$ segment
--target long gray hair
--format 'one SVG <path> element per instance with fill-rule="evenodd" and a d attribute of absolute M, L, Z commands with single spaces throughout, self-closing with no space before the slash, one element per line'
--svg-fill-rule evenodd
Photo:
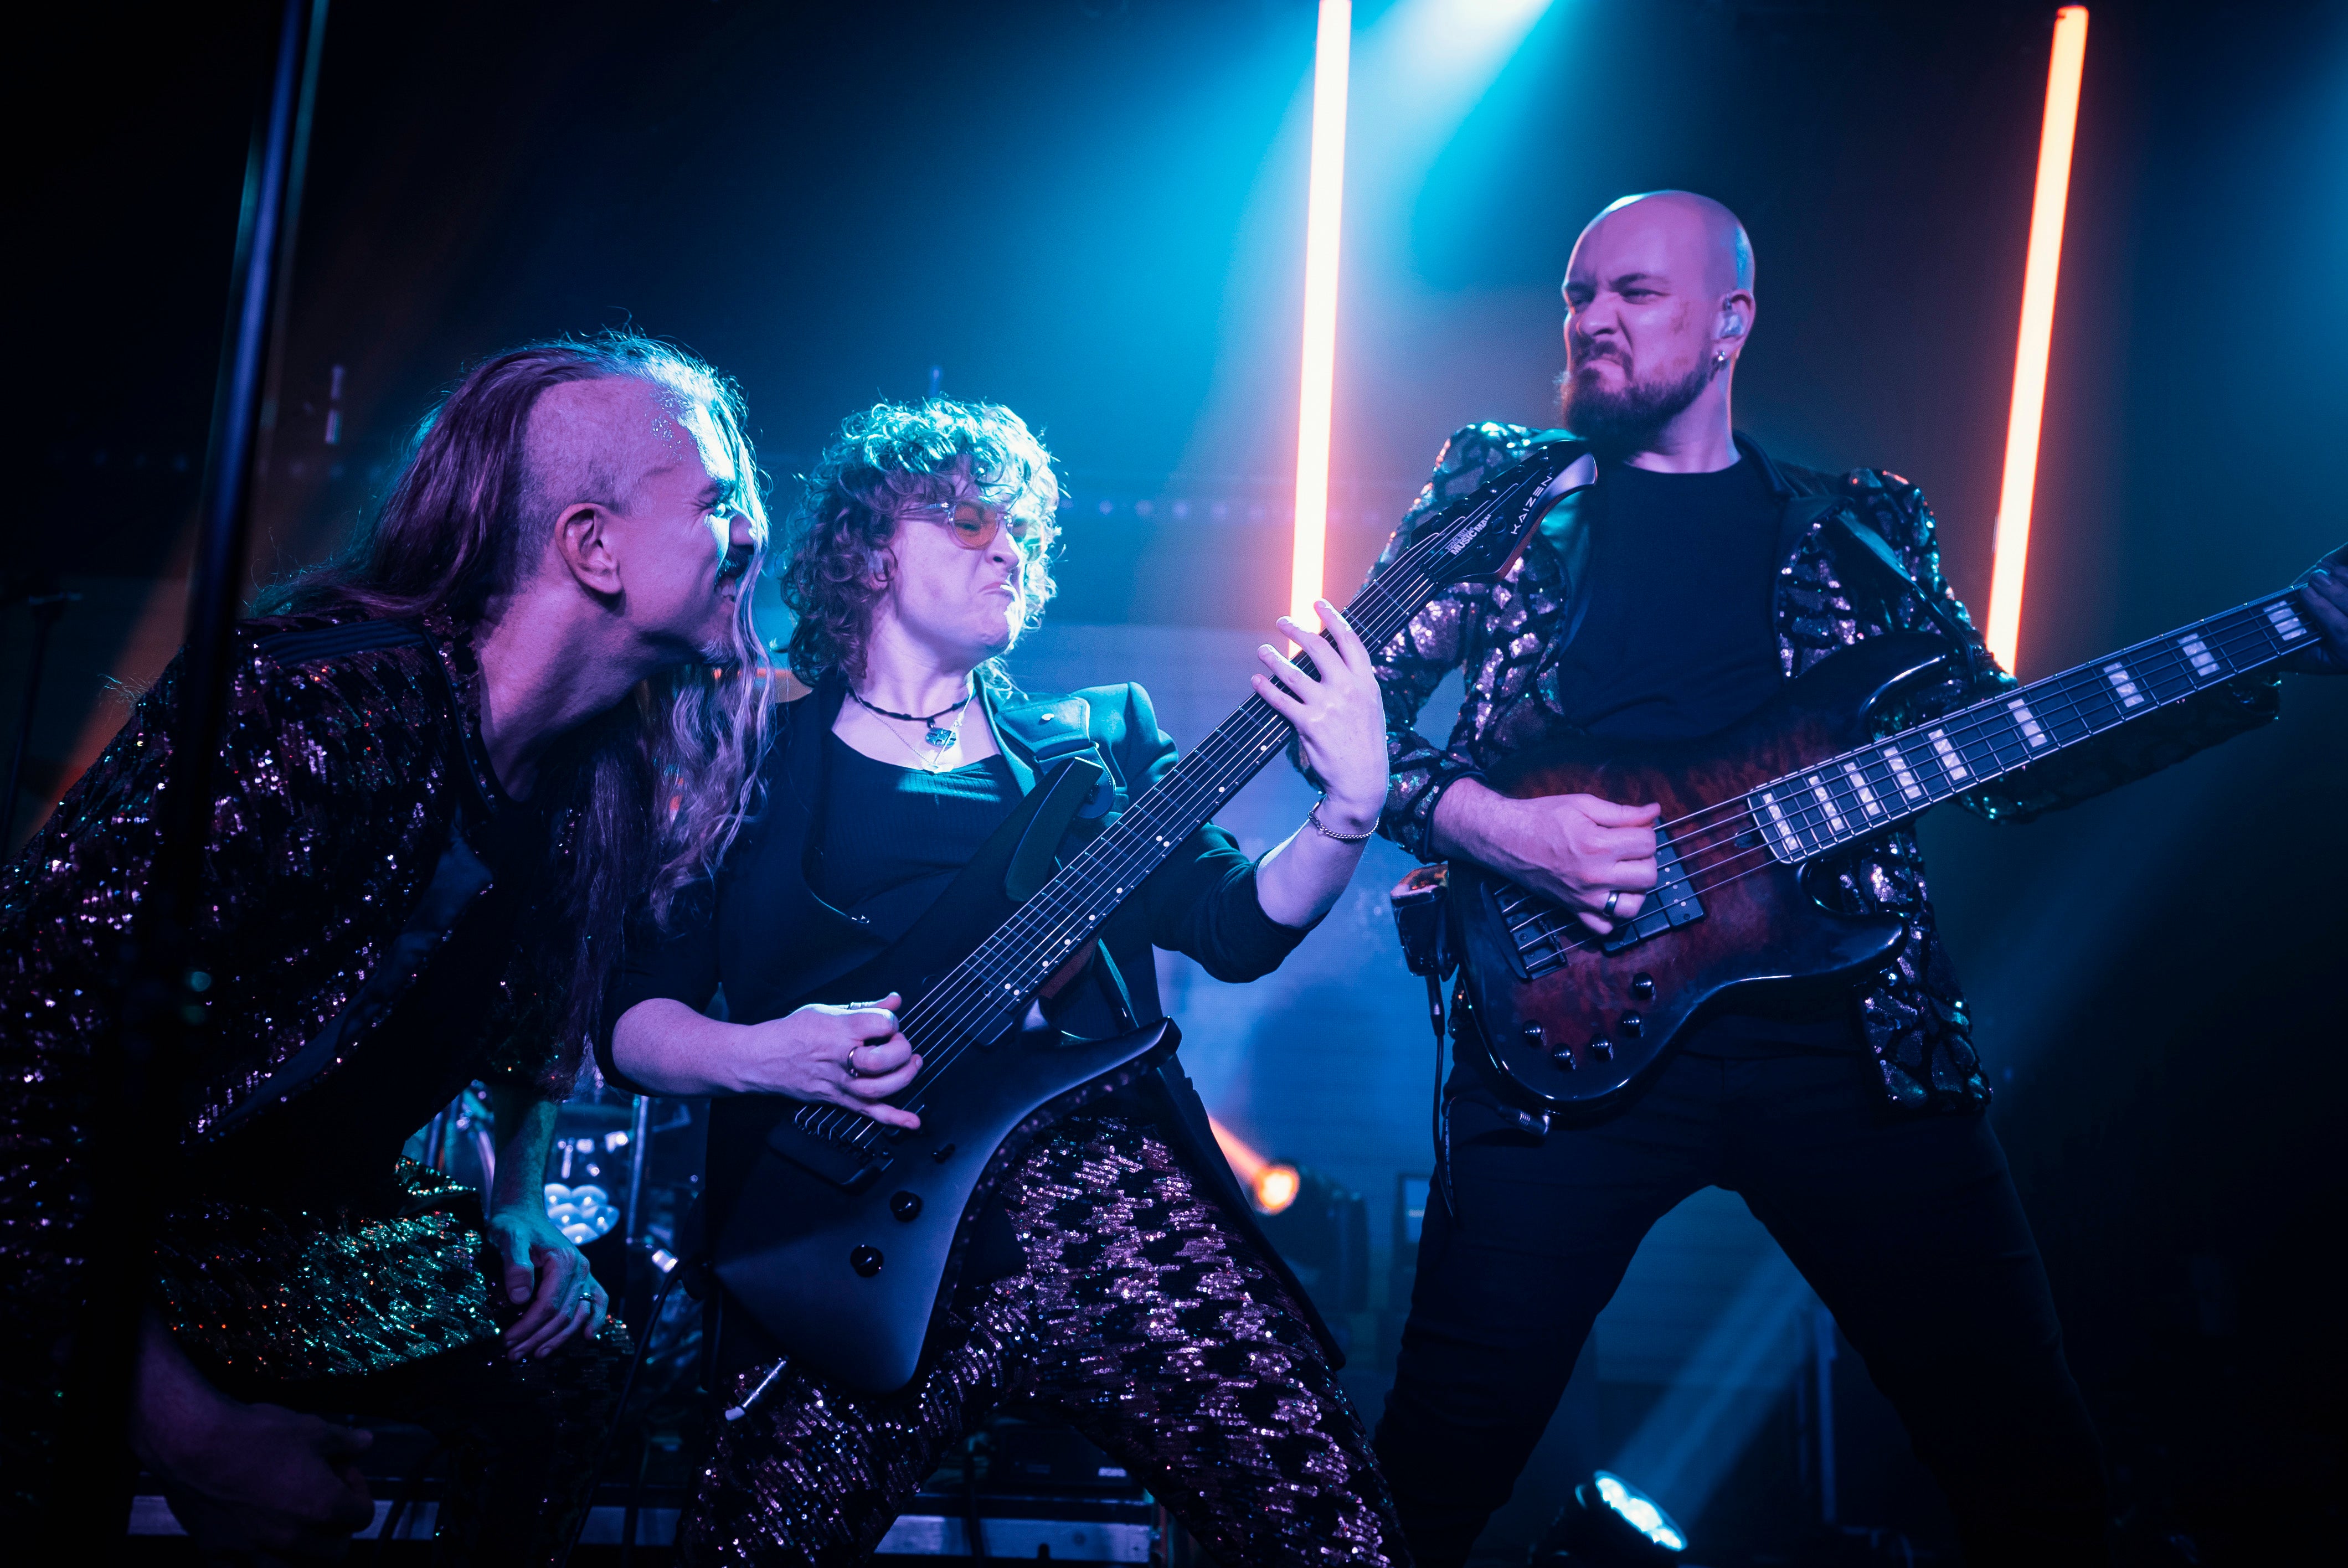
<path fill-rule="evenodd" d="M 444 614 L 465 628 L 479 622 L 492 598 L 515 588 L 531 565 L 525 549 L 551 522 L 533 513 L 574 498 L 539 496 L 527 463 L 526 433 L 531 408 L 548 387 L 572 382 L 633 376 L 707 412 L 744 481 L 734 505 L 750 522 L 758 554 L 743 579 L 723 662 L 686 664 L 641 684 L 628 699 L 562 739 L 544 774 L 559 828 L 552 888 L 558 917 L 532 938 L 533 960 L 571 1045 L 593 1030 L 631 906 L 648 897 L 655 922 L 665 924 L 676 893 L 714 866 L 757 804 L 757 764 L 765 743 L 771 668 L 751 624 L 751 592 L 767 543 L 767 525 L 738 391 L 711 367 L 674 346 L 629 333 L 531 343 L 477 364 L 417 427 L 402 473 L 341 556 L 265 593 L 264 615 L 350 607 L 380 618 Z"/>

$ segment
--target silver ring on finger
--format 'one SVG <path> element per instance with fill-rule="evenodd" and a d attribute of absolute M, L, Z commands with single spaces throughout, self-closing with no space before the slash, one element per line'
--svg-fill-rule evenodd
<path fill-rule="evenodd" d="M 1610 891 L 1602 910 L 1604 917 L 1611 919 L 1615 917 L 1618 904 L 1622 895 L 1620 889 Z"/>

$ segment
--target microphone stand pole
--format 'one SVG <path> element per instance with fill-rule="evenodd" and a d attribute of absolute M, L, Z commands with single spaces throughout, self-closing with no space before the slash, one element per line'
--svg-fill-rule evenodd
<path fill-rule="evenodd" d="M 187 636 L 174 692 L 178 711 L 165 784 L 156 802 L 160 831 L 154 878 L 126 949 L 119 1019 L 111 1038 L 98 1042 L 95 1081 L 113 1086 L 112 1105 L 98 1107 L 88 1135 L 85 1307 L 68 1371 L 51 1525 L 61 1542 L 101 1540 L 125 1532 L 129 1501 L 124 1441 L 142 1317 L 152 1290 L 149 1255 L 163 1183 L 178 1153 L 185 1055 L 202 1044 L 211 982 L 189 940 L 201 914 L 230 680 L 230 636 L 243 594 L 258 432 L 314 91 L 327 0 L 284 0 L 265 123 L 249 158 L 232 282 L 230 327 L 216 397 L 191 590 Z"/>

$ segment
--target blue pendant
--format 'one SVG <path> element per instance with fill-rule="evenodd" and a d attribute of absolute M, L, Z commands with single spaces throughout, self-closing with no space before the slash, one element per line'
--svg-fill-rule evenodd
<path fill-rule="evenodd" d="M 931 747 L 942 750 L 951 748 L 957 741 L 957 733 L 953 730 L 932 724 L 926 731 L 925 741 Z"/>

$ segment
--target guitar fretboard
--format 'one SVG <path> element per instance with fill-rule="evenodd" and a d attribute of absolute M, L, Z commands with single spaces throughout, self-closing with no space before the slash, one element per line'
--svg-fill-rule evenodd
<path fill-rule="evenodd" d="M 916 1112 L 971 1046 L 998 1038 L 1056 968 L 1086 942 L 1145 879 L 1280 752 L 1291 733 L 1287 721 L 1259 697 L 1251 697 L 1052 877 L 963 961 L 901 1013 L 901 1027 L 925 1058 L 925 1066 L 901 1101 Z M 1397 636 L 1440 588 L 1464 575 L 1458 559 L 1503 537 L 1522 538 L 1549 492 L 1573 466 L 1536 456 L 1505 479 L 1447 507 L 1420 526 L 1417 539 L 1369 581 L 1344 611 L 1365 646 L 1375 650 Z M 797 1119 L 806 1130 L 869 1147 L 881 1134 L 876 1123 L 854 1112 L 808 1106 Z M 1317 672 L 1309 654 L 1299 652 L 1292 661 L 1307 672 Z"/>
<path fill-rule="evenodd" d="M 2313 640 L 2288 591 L 2262 598 L 2098 661 L 2031 683 L 1834 757 L 1751 791 L 1745 801 L 1775 858 L 1796 865 L 1873 833 L 1938 804 L 2232 678 L 2261 669 Z"/>

